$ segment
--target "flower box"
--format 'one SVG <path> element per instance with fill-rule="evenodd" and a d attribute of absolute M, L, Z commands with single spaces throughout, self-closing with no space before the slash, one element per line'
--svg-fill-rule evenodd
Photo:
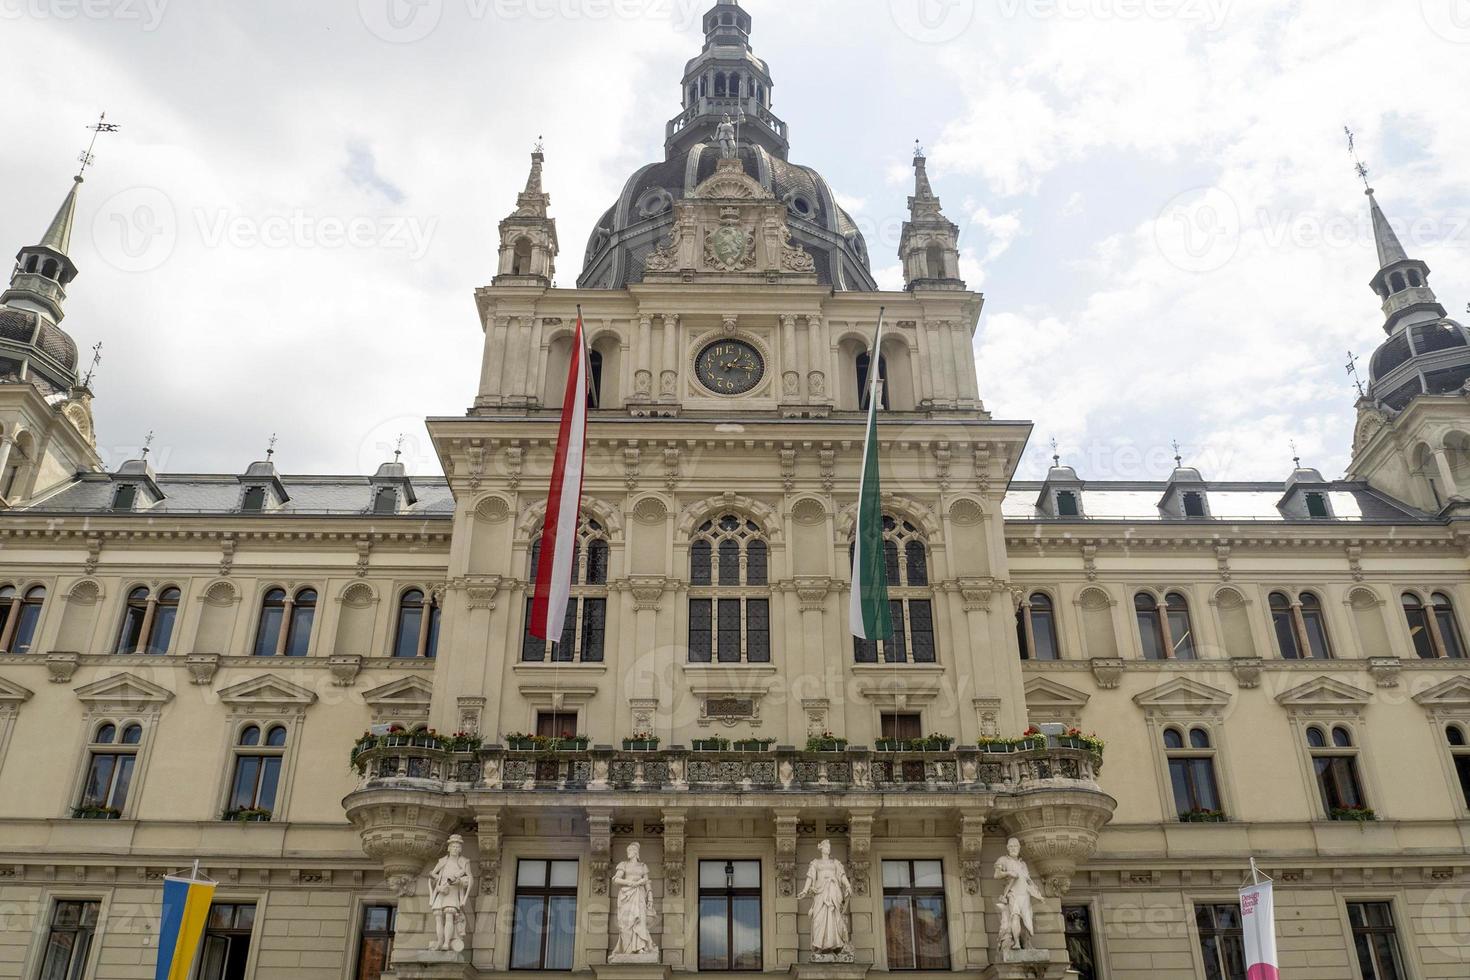
<path fill-rule="evenodd" d="M 734 742 L 733 751 L 747 753 L 760 753 L 765 752 L 774 744 L 774 740 L 770 739 L 741 739 Z"/>
<path fill-rule="evenodd" d="M 112 807 L 87 805 L 73 808 L 72 815 L 74 819 L 89 819 L 112 820 L 120 819 L 122 811 Z"/>
<path fill-rule="evenodd" d="M 272 811 L 268 810 L 248 808 L 225 810 L 220 819 L 227 822 L 239 822 L 243 823 L 260 822 L 270 822 L 272 817 Z"/>
<path fill-rule="evenodd" d="M 590 746 L 590 738 L 586 736 L 564 736 L 551 739 L 549 748 L 555 751 L 584 751 Z"/>
<path fill-rule="evenodd" d="M 835 738 L 812 737 L 807 740 L 807 752 L 842 752 L 846 750 L 848 743 L 847 739 Z"/>
<path fill-rule="evenodd" d="M 1227 821 L 1226 815 L 1221 811 L 1215 810 L 1197 809 L 1181 814 L 1179 818 L 1181 822 L 1190 823 L 1222 823 Z"/>
<path fill-rule="evenodd" d="M 537 748 L 536 739 L 526 736 L 511 736 L 507 737 L 508 750 L 515 751 L 532 751 Z"/>
<path fill-rule="evenodd" d="M 719 752 L 728 751 L 730 746 L 730 740 L 720 737 L 714 738 L 694 739 L 691 744 L 694 752 Z"/>
<path fill-rule="evenodd" d="M 1344 807 L 1342 808 L 1333 808 L 1330 813 L 1331 819 L 1337 821 L 1362 822 L 1377 822 L 1376 812 L 1371 809 L 1362 807 Z"/>
<path fill-rule="evenodd" d="M 875 741 L 874 748 L 876 752 L 889 752 L 912 751 L 915 741 L 906 739 L 890 738 L 880 738 Z"/>
<path fill-rule="evenodd" d="M 624 751 L 649 752 L 657 751 L 660 743 L 659 739 L 656 738 L 652 739 L 623 739 L 623 747 Z"/>

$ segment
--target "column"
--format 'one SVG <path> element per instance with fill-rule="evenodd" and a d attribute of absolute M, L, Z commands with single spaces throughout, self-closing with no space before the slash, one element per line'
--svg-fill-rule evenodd
<path fill-rule="evenodd" d="M 953 403 L 956 397 L 954 383 L 955 378 L 952 352 L 952 348 L 945 342 L 943 322 L 928 322 L 929 358 L 933 373 L 934 390 L 933 396 L 936 403 Z"/>
<path fill-rule="evenodd" d="M 287 597 L 284 603 L 282 616 L 274 653 L 278 657 L 285 655 L 287 643 L 289 636 L 294 607 L 294 597 L 288 593 Z"/>
<path fill-rule="evenodd" d="M 777 971 L 785 971 L 797 963 L 802 944 L 798 926 L 798 903 L 796 899 L 799 873 L 796 862 L 797 832 L 800 811 L 796 808 L 778 808 L 771 811 L 775 825 L 776 847 L 776 894 L 770 904 L 775 914 L 774 965 Z M 770 970 L 772 963 L 768 962 L 765 967 Z"/>
<path fill-rule="evenodd" d="M 135 654 L 141 655 L 146 653 L 150 638 L 151 631 L 156 614 L 157 604 L 157 594 L 149 595 L 146 605 Z M 17 610 L 12 609 L 12 620 L 17 618 L 15 614 Z M 282 634 L 284 638 L 286 624 L 283 622 Z M 8 642 L 5 646 L 8 650 Z"/>
<path fill-rule="evenodd" d="M 956 397 L 961 400 L 973 401 L 978 399 L 974 354 L 971 342 L 961 321 L 951 321 L 949 326 L 953 346 L 956 377 Z"/>
<path fill-rule="evenodd" d="M 493 970 L 496 957 L 496 945 L 498 918 L 502 906 L 509 907 L 499 896 L 501 876 L 504 810 L 500 808 L 476 813 L 479 875 L 472 899 L 476 907 L 473 938 L 473 961 L 476 968 L 487 971 Z M 510 890 L 513 895 L 513 883 Z"/>
<path fill-rule="evenodd" d="M 990 951 L 985 921 L 988 905 L 982 892 L 982 883 L 990 876 L 982 855 L 986 817 L 983 810 L 961 809 L 956 813 L 958 851 L 960 856 L 960 875 L 963 893 L 959 896 L 958 909 L 962 925 L 960 935 L 952 938 L 954 945 L 964 944 L 966 964 L 970 970 L 978 970 L 989 963 Z"/>
<path fill-rule="evenodd" d="M 796 403 L 800 397 L 800 375 L 797 359 L 796 319 L 794 315 L 780 315 L 783 396 L 782 400 L 788 403 Z"/>
<path fill-rule="evenodd" d="M 585 962 L 591 965 L 605 964 L 610 947 L 610 913 L 611 829 L 612 809 L 603 807 L 590 807 L 586 810 L 589 836 L 589 858 L 587 865 L 590 886 L 586 891 L 588 898 L 584 920 L 587 928 L 576 930 L 577 939 L 583 942 Z"/>
<path fill-rule="evenodd" d="M 822 403 L 830 401 L 827 392 L 827 379 L 826 370 L 830 361 L 826 335 L 825 325 L 821 316 L 808 316 L 807 321 L 810 352 L 808 383 L 809 402 Z"/>
<path fill-rule="evenodd" d="M 651 399 L 652 383 L 651 356 L 652 348 L 652 315 L 640 315 L 637 339 L 637 368 L 635 376 L 635 400 L 645 402 Z"/>
<path fill-rule="evenodd" d="M 506 401 L 524 405 L 529 392 L 528 378 L 530 329 L 533 318 L 528 316 L 512 317 L 508 339 L 506 367 L 507 372 L 504 390 Z"/>
<path fill-rule="evenodd" d="M 1440 479 L 1441 490 L 1439 503 L 1443 505 L 1457 498 L 1463 497 L 1470 488 L 1459 487 L 1455 479 L 1450 465 L 1447 459 L 1445 449 L 1441 447 L 1433 450 L 1433 456 Z"/>
<path fill-rule="evenodd" d="M 544 318 L 536 317 L 533 321 L 533 326 L 527 354 L 524 394 L 529 405 L 539 406 L 542 398 L 542 391 L 539 381 L 541 365 L 544 360 L 541 353 L 544 330 Z"/>
<path fill-rule="evenodd" d="M 678 341 L 680 318 L 677 314 L 667 314 L 663 315 L 663 351 L 660 393 L 661 400 L 672 402 L 677 400 L 679 368 Z"/>
<path fill-rule="evenodd" d="M 479 403 L 483 405 L 494 405 L 500 403 L 502 391 L 501 382 L 505 350 L 507 320 L 503 317 L 494 317 L 487 327 L 482 367 L 481 386 Z"/>
<path fill-rule="evenodd" d="M 663 811 L 663 871 L 664 877 L 662 911 L 658 924 L 661 928 L 656 940 L 664 954 L 664 962 L 677 972 L 694 966 L 684 948 L 686 928 L 685 919 L 689 906 L 684 899 L 686 810 L 679 808 L 668 808 Z"/>

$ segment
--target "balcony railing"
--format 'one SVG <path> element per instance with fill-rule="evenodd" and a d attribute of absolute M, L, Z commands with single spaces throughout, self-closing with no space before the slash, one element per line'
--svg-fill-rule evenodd
<path fill-rule="evenodd" d="M 948 751 L 886 751 L 878 754 L 858 747 L 841 752 L 810 752 L 784 747 L 768 752 L 693 752 L 677 746 L 660 751 L 623 751 L 605 747 L 566 751 L 512 751 L 495 745 L 468 752 L 412 745 L 368 747 L 354 754 L 353 763 L 359 775 L 359 790 L 406 788 L 444 792 L 643 791 L 727 793 L 733 791 L 796 792 L 866 791 L 920 791 L 962 793 L 994 793 L 1071 783 L 1094 790 L 1102 756 L 1090 749 L 1054 744 L 1003 753 L 964 747 Z"/>

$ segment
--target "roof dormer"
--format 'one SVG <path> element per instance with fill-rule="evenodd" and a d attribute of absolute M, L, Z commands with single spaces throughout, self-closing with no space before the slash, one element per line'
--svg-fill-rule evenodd
<path fill-rule="evenodd" d="M 1208 487 L 1200 472 L 1196 468 L 1179 465 L 1173 472 L 1158 506 L 1162 516 L 1183 519 L 1205 519 L 1210 517 L 1208 498 Z"/>
<path fill-rule="evenodd" d="M 1036 504 L 1038 511 L 1043 515 L 1058 518 L 1079 518 L 1085 516 L 1083 501 L 1083 492 L 1085 485 L 1072 467 L 1060 465 L 1059 461 L 1048 472 Z"/>
<path fill-rule="evenodd" d="M 417 502 L 417 496 L 404 464 L 396 460 L 382 464 L 371 479 L 371 497 L 368 508 L 373 515 L 395 515 L 405 512 Z"/>
<path fill-rule="evenodd" d="M 112 511 L 121 513 L 145 510 L 164 500 L 166 496 L 156 482 L 156 475 L 145 457 L 124 462 L 117 472 L 111 475 L 114 488 L 110 507 Z"/>
<path fill-rule="evenodd" d="M 1329 520 L 1334 519 L 1331 497 L 1332 484 L 1316 469 L 1298 466 L 1287 480 L 1285 493 L 1278 505 L 1278 509 L 1284 517 L 1290 520 Z"/>
<path fill-rule="evenodd" d="M 290 499 L 273 463 L 270 459 L 251 463 L 245 473 L 237 478 L 242 486 L 239 508 L 242 513 L 262 513 L 276 510 L 287 503 Z"/>

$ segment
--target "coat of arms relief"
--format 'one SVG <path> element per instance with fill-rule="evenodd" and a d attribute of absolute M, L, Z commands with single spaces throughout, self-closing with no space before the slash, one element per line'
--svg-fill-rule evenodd
<path fill-rule="evenodd" d="M 737 272 L 746 270 L 754 266 L 756 240 L 754 234 L 739 224 L 740 208 L 723 208 L 721 216 L 721 225 L 707 234 L 705 241 L 704 257 L 707 264 L 716 270 L 726 272 Z"/>

